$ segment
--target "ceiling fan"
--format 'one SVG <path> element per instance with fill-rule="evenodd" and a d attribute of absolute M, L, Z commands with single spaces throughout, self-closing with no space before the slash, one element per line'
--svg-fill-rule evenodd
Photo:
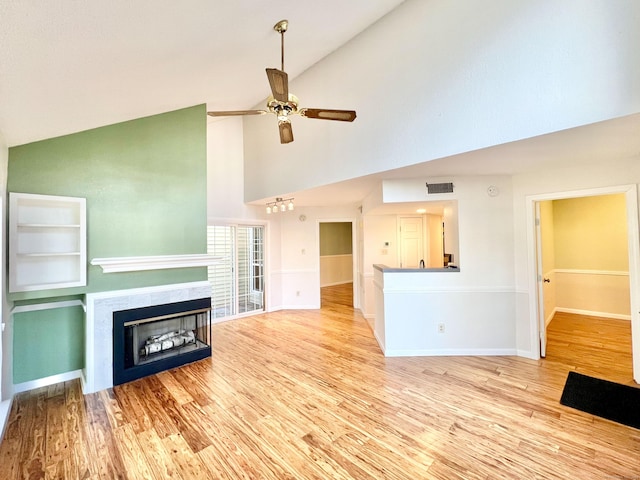
<path fill-rule="evenodd" d="M 281 145 L 294 141 L 290 118 L 293 114 L 308 118 L 352 122 L 356 117 L 356 112 L 352 110 L 320 109 L 316 108 L 299 108 L 299 99 L 288 91 L 288 76 L 284 69 L 284 35 L 288 27 L 288 20 L 282 20 L 274 25 L 273 29 L 281 35 L 281 69 L 267 68 L 266 71 L 272 94 L 268 99 L 266 104 L 267 110 L 209 111 L 208 115 L 213 117 L 222 116 L 256 115 L 273 114 L 277 116 Z"/>

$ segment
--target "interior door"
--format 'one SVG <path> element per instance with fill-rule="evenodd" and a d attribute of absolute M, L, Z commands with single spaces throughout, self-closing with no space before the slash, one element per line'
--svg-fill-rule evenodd
<path fill-rule="evenodd" d="M 427 218 L 427 224 L 428 252 L 426 266 L 432 268 L 443 268 L 444 244 L 444 240 L 443 217 L 439 215 L 432 215 L 430 214 L 426 216 Z"/>
<path fill-rule="evenodd" d="M 423 235 L 423 218 L 419 216 L 412 217 L 400 217 L 400 268 L 420 268 L 420 260 L 424 260 Z"/>

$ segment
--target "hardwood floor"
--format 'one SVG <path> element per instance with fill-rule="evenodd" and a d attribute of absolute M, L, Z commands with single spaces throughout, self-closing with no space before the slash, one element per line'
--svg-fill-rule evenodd
<path fill-rule="evenodd" d="M 321 308 L 325 309 L 343 306 L 349 307 L 353 307 L 353 283 L 345 283 L 343 284 L 335 285 L 321 288 Z"/>
<path fill-rule="evenodd" d="M 636 385 L 633 380 L 632 363 L 631 327 L 630 321 L 563 313 L 556 313 L 547 329 L 547 352 L 546 361 L 564 365 L 581 373 L 616 382 L 631 385 Z"/>
<path fill-rule="evenodd" d="M 367 323 L 360 314 L 336 301 L 317 311 L 282 311 L 216 324 L 213 328 L 213 358 L 83 397 L 77 380 L 24 393 L 15 397 L 5 437 L 0 448 L 0 478 L 129 479 L 489 479 L 627 479 L 640 477 L 640 431 L 561 406 L 559 400 L 568 370 L 581 368 L 576 360 L 563 356 L 562 339 L 550 339 L 550 356 L 542 362 L 513 357 L 437 357 L 383 358 Z M 618 372 L 621 367 L 616 361 L 607 371 Z"/>

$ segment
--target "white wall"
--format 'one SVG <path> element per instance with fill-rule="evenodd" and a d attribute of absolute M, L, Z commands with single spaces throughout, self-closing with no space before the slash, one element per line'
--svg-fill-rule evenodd
<path fill-rule="evenodd" d="M 353 282 L 354 268 L 354 258 L 352 254 L 342 254 L 338 255 L 326 255 L 320 256 L 320 283 L 321 287 L 338 285 Z"/>
<path fill-rule="evenodd" d="M 320 258 L 319 223 L 324 222 L 355 222 L 357 211 L 356 206 L 344 206 L 342 207 L 296 207 L 295 211 L 276 214 L 280 223 L 281 231 L 280 243 L 281 247 L 281 258 L 280 269 L 273 273 L 281 278 L 282 289 L 281 294 L 281 308 L 320 308 Z M 357 232 L 354 224 L 354 243 L 357 243 Z M 305 215 L 305 220 L 301 221 L 301 215 Z"/>
<path fill-rule="evenodd" d="M 207 183 L 208 187 L 207 212 L 210 223 L 215 220 L 243 219 L 252 218 L 263 211 L 244 204 L 244 177 L 243 132 L 242 120 L 238 117 L 211 119 L 207 120 Z"/>
<path fill-rule="evenodd" d="M 258 199 L 432 160 L 438 158 L 639 112 L 640 57 L 636 46 L 640 44 L 640 2 L 632 0 L 542 0 L 534 2 L 515 2 L 511 0 L 407 0 L 391 13 L 290 83 L 291 89 L 306 107 L 354 108 L 359 116 L 352 124 L 293 118 L 295 141 L 284 148 L 279 144 L 274 118 L 245 117 L 246 199 Z"/>
<path fill-rule="evenodd" d="M 354 221 L 358 211 L 354 205 L 338 208 L 298 207 L 293 211 L 267 215 L 263 205 L 248 205 L 244 203 L 243 127 L 241 119 L 231 118 L 208 122 L 207 130 L 208 224 L 258 223 L 266 225 L 266 307 L 269 311 L 287 308 L 320 308 L 320 298 L 319 221 Z M 306 216 L 305 221 L 299 221 L 302 214 Z M 279 197 L 283 192 L 276 193 Z"/>

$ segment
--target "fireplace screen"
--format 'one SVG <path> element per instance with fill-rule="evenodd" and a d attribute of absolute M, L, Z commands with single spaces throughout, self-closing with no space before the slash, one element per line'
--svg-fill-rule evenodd
<path fill-rule="evenodd" d="M 202 348 L 207 348 L 210 344 L 208 324 L 208 310 L 191 312 L 171 318 L 153 318 L 128 322 L 124 323 L 125 335 L 125 369 L 133 366 L 156 361 L 172 356 L 179 355 Z"/>
<path fill-rule="evenodd" d="M 211 355 L 211 327 L 210 316 L 211 308 L 210 298 L 130 310 L 114 312 L 114 385 L 118 384 L 191 362 Z"/>

